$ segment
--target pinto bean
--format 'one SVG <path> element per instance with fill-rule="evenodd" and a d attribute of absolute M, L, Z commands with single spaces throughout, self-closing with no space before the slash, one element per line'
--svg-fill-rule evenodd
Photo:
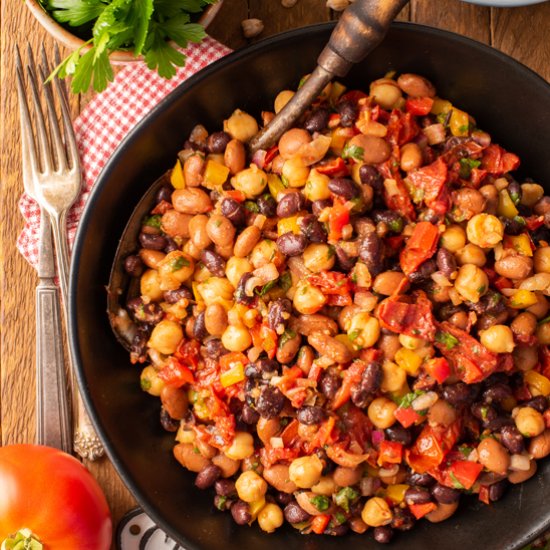
<path fill-rule="evenodd" d="M 453 515 L 456 511 L 458 507 L 458 501 L 451 504 L 444 504 L 442 503 L 438 504 L 437 508 L 425 516 L 430 522 L 435 523 L 441 522 L 447 519 Z"/>
<path fill-rule="evenodd" d="M 534 476 L 537 470 L 537 463 L 534 459 L 530 461 L 530 466 L 528 470 L 523 470 L 511 471 L 508 475 L 508 480 L 513 484 L 520 484 Z"/>
<path fill-rule="evenodd" d="M 246 154 L 243 143 L 237 139 L 233 139 L 227 143 L 224 153 L 224 162 L 227 168 L 229 168 L 231 174 L 234 175 L 241 171 L 245 168 Z"/>
<path fill-rule="evenodd" d="M 199 472 L 208 466 L 211 462 L 201 454 L 196 452 L 194 444 L 189 443 L 178 443 L 173 449 L 173 453 L 175 457 L 184 467 L 193 472 Z"/>
<path fill-rule="evenodd" d="M 203 176 L 205 165 L 205 161 L 202 155 L 195 154 L 187 158 L 184 164 L 183 171 L 185 183 L 187 187 L 196 187 L 200 186 L 203 180 Z"/>
<path fill-rule="evenodd" d="M 281 428 L 280 419 L 278 418 L 267 418 L 261 417 L 258 421 L 256 428 L 257 434 L 259 438 L 265 445 L 269 445 L 272 437 L 277 436 L 280 432 Z"/>
<path fill-rule="evenodd" d="M 290 480 L 289 473 L 289 469 L 288 465 L 276 464 L 268 468 L 264 469 L 263 474 L 264 479 L 277 490 L 286 493 L 294 493 L 298 488 L 294 482 Z"/>
<path fill-rule="evenodd" d="M 282 364 L 289 364 L 293 359 L 297 353 L 301 343 L 301 334 L 296 334 L 296 335 L 279 344 L 276 354 L 277 361 Z"/>
<path fill-rule="evenodd" d="M 253 225 L 243 230 L 238 236 L 235 242 L 233 253 L 237 258 L 244 258 L 250 253 L 259 241 L 261 236 L 261 232 L 259 228 Z"/>
<path fill-rule="evenodd" d="M 181 213 L 194 215 L 206 213 L 212 209 L 212 201 L 206 192 L 198 188 L 176 189 L 172 195 L 172 202 L 175 210 Z"/>
<path fill-rule="evenodd" d="M 319 353 L 328 357 L 337 363 L 344 364 L 350 362 L 353 356 L 348 347 L 334 338 L 326 334 L 319 332 L 314 332 L 308 336 L 308 343 Z"/>
<path fill-rule="evenodd" d="M 361 480 L 362 476 L 362 467 L 350 468 L 339 466 L 333 471 L 333 479 L 336 484 L 341 487 L 346 487 L 356 485 Z"/>
<path fill-rule="evenodd" d="M 550 454 L 550 429 L 546 429 L 543 433 L 531 439 L 529 446 L 529 453 L 533 459 L 540 459 L 545 457 Z"/>
<path fill-rule="evenodd" d="M 434 97 L 436 94 L 436 89 L 430 81 L 419 75 L 411 73 L 404 73 L 398 77 L 397 82 L 398 86 L 403 92 L 412 97 Z"/>
<path fill-rule="evenodd" d="M 170 209 L 164 213 L 161 219 L 161 226 L 163 231 L 168 235 L 172 237 L 180 237 L 187 238 L 190 236 L 189 227 L 189 223 L 191 219 L 190 215 L 179 212 L 174 209 Z"/>
<path fill-rule="evenodd" d="M 533 267 L 533 260 L 527 256 L 519 255 L 512 255 L 500 259 L 495 262 L 494 268 L 497 273 L 503 277 L 514 279 L 523 279 L 527 277 L 531 274 Z"/>
<path fill-rule="evenodd" d="M 353 137 L 348 143 L 348 146 L 360 148 L 363 152 L 361 160 L 368 165 L 375 165 L 387 161 L 391 154 L 390 144 L 381 137 L 359 134 Z"/>
<path fill-rule="evenodd" d="M 161 391 L 160 398 L 163 406 L 171 418 L 179 420 L 184 418 L 188 409 L 188 400 L 186 391 L 182 388 L 177 388 L 166 384 Z"/>
<path fill-rule="evenodd" d="M 212 458 L 212 463 L 220 469 L 221 475 L 224 479 L 232 476 L 239 470 L 240 466 L 240 461 L 231 459 L 224 454 L 220 453 Z"/>
<path fill-rule="evenodd" d="M 206 230 L 211 240 L 217 245 L 221 247 L 224 247 L 232 244 L 235 236 L 235 228 L 231 222 L 225 216 L 213 214 L 209 219 L 206 225 Z"/>
<path fill-rule="evenodd" d="M 486 438 L 481 441 L 477 448 L 479 458 L 479 462 L 489 470 L 498 474 L 506 474 L 507 471 L 510 464 L 510 455 L 501 443 L 491 438 Z"/>
<path fill-rule="evenodd" d="M 295 325 L 298 332 L 304 336 L 308 336 L 315 332 L 319 332 L 333 336 L 338 333 L 338 327 L 336 322 L 325 315 L 317 314 L 304 314 L 299 316 Z"/>

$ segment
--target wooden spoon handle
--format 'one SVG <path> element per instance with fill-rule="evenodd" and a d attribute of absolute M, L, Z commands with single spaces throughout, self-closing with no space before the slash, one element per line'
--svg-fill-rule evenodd
<path fill-rule="evenodd" d="M 360 61 L 377 46 L 385 35 L 392 21 L 409 0 L 358 0 L 346 9 L 331 36 L 327 45 L 318 57 L 318 65 L 306 82 L 270 123 L 252 139 L 249 145 L 251 151 L 269 148 L 304 113 L 325 86 L 334 76 L 341 77 L 345 76 L 353 64 Z"/>

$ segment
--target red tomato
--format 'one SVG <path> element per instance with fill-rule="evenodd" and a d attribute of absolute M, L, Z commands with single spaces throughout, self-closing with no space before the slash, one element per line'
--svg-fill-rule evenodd
<path fill-rule="evenodd" d="M 35 445 L 13 445 L 0 448 L 0 543 L 26 527 L 49 550 L 108 550 L 111 544 L 112 532 L 112 521 L 106 500 L 97 482 L 81 463 L 71 456 L 57 449 Z"/>

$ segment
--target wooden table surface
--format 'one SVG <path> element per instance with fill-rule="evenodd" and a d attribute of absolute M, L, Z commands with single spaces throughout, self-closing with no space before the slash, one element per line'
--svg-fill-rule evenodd
<path fill-rule="evenodd" d="M 19 124 L 15 86 L 13 45 L 23 45 L 29 40 L 35 52 L 43 42 L 48 52 L 52 51 L 53 41 L 35 21 L 20 0 L 1 0 L 1 116 L 2 140 L 0 155 L 0 287 L 1 310 L 0 381 L 0 440 L 2 445 L 35 441 L 34 290 L 37 280 L 34 272 L 15 249 L 15 240 L 24 223 L 16 206 L 21 193 Z M 402 19 L 450 30 L 491 45 L 521 61 L 550 81 L 550 2 L 528 7 L 499 9 L 476 6 L 456 0 L 413 0 L 400 16 Z M 226 0 L 221 12 L 209 30 L 211 35 L 232 48 L 241 48 L 247 44 L 241 33 L 240 21 L 249 17 L 263 19 L 265 28 L 260 38 L 290 29 L 335 18 L 337 14 L 326 8 L 326 0 L 299 0 L 293 8 L 283 8 L 279 0 Z M 136 503 L 123 485 L 107 459 L 87 465 L 105 490 L 115 522 Z M 75 117 L 91 96 L 72 97 L 72 112 Z"/>

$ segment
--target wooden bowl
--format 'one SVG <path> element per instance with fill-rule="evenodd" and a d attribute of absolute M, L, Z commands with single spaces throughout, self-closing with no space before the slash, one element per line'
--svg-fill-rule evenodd
<path fill-rule="evenodd" d="M 25 3 L 36 19 L 52 37 L 72 51 L 79 49 L 84 45 L 85 41 L 61 25 L 43 8 L 38 0 L 25 0 Z M 211 5 L 206 8 L 201 15 L 198 22 L 206 28 L 210 25 L 218 13 L 222 6 L 224 0 L 218 0 L 217 3 Z M 143 59 L 143 56 L 135 56 L 132 51 L 122 50 L 117 50 L 110 55 L 111 62 L 116 64 L 121 63 L 135 62 Z M 85 53 L 90 47 L 89 45 L 82 48 L 82 53 Z"/>

